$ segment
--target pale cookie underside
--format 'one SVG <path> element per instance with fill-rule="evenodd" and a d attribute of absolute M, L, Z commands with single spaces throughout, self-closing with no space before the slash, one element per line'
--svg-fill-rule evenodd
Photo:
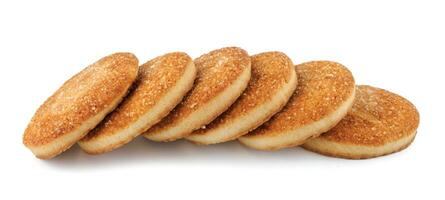
<path fill-rule="evenodd" d="M 321 137 L 312 139 L 301 146 L 310 151 L 311 151 L 325 155 L 335 157 L 350 159 L 363 159 L 372 158 L 389 154 L 397 152 L 402 150 L 406 148 L 411 144 L 414 139 L 416 135 L 416 131 L 413 131 L 412 133 L 404 137 L 397 140 L 386 143 L 382 145 L 375 146 L 371 145 L 362 145 L 343 143 L 326 139 Z"/>

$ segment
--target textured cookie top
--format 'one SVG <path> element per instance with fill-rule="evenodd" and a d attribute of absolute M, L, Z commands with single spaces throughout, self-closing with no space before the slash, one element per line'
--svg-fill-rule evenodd
<path fill-rule="evenodd" d="M 357 91 L 355 100 L 352 109 L 344 119 L 332 129 L 319 138 L 343 143 L 374 146 L 383 145 L 389 142 L 395 141 L 411 134 L 416 131 L 419 124 L 419 114 L 414 105 L 407 100 L 400 96 L 385 90 L 365 85 L 357 86 Z"/>
<path fill-rule="evenodd" d="M 24 133 L 23 141 L 26 146 L 37 146 L 46 144 L 61 136 L 69 133 L 77 128 L 84 122 L 104 110 L 125 92 L 136 78 L 138 69 L 138 60 L 132 53 L 115 53 L 99 60 L 93 64 L 87 67 L 64 83 L 60 88 L 39 107 Z"/>
<path fill-rule="evenodd" d="M 194 61 L 198 71 L 194 87 L 184 98 L 182 102 L 168 115 L 161 122 L 150 128 L 148 132 L 155 132 L 162 129 L 173 126 L 192 113 L 198 110 L 211 100 L 222 92 L 236 80 L 239 78 L 243 71 L 244 71 L 250 67 L 250 58 L 245 50 L 235 47 L 228 47 L 216 50 L 215 50 L 201 56 Z"/>
<path fill-rule="evenodd" d="M 295 129 L 315 122 L 332 113 L 354 93 L 354 80 L 350 71 L 342 65 L 338 63 L 327 61 L 311 61 L 296 66 L 298 81 L 297 89 L 294 94 L 283 109 L 275 115 L 267 122 L 246 136 L 256 136 L 264 134 L 271 135 Z"/>
<path fill-rule="evenodd" d="M 284 86 L 288 84 L 295 69 L 290 59 L 284 54 L 280 52 L 268 52 L 251 56 L 251 78 L 247 87 L 243 93 L 231 107 L 223 114 L 218 117 L 204 129 L 200 129 L 194 132 L 194 134 L 204 134 L 210 130 L 226 125 L 240 117 L 247 114 L 259 106 L 267 102 Z"/>
<path fill-rule="evenodd" d="M 174 87 L 183 75 L 188 67 L 192 64 L 192 60 L 186 53 L 178 52 L 174 52 L 155 58 L 140 66 L 138 76 L 129 93 L 123 102 L 110 114 L 92 131 L 85 137 L 81 140 L 87 141 L 95 138 L 114 134 L 115 132 L 125 128 L 136 121 L 152 109 L 159 101 L 163 97 Z"/>

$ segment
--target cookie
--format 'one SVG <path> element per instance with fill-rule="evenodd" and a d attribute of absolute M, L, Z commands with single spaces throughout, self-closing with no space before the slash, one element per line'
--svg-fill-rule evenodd
<path fill-rule="evenodd" d="M 51 158 L 61 153 L 69 148 L 88 133 L 92 129 L 110 112 L 119 104 L 136 78 L 138 70 L 138 60 L 132 53 L 116 53 L 99 60 L 93 64 L 87 67 L 67 81 L 50 97 L 39 107 L 25 131 L 23 138 L 23 142 L 38 158 L 45 159 Z"/>
<path fill-rule="evenodd" d="M 198 70 L 194 88 L 189 92 L 181 103 L 168 115 L 162 120 L 147 131 L 144 135 L 148 139 L 156 141 L 171 141 L 185 137 L 194 131 L 209 123 L 223 112 L 229 108 L 247 87 L 251 74 L 251 61 L 246 51 L 236 47 L 229 47 L 212 51 L 195 59 L 194 63 Z"/>
<path fill-rule="evenodd" d="M 298 81 L 297 88 L 293 95 L 284 108 L 263 125 L 246 135 L 239 138 L 240 143 L 252 148 L 262 150 L 277 150 L 282 148 L 300 145 L 309 139 L 317 136 L 335 126 L 347 113 L 352 106 L 355 94 L 355 85 L 353 77 L 350 71 L 342 65 L 338 63 L 327 61 L 315 61 L 304 63 L 296 66 Z"/>
<path fill-rule="evenodd" d="M 278 52 L 267 52 L 251 56 L 251 78 L 247 88 L 243 93 L 231 107 L 204 128 L 196 130 L 189 136 L 186 139 L 198 144 L 211 144 L 224 142 L 235 139 L 249 132 L 265 122 L 283 107 L 292 95 L 297 85 L 297 79 L 294 65 L 290 59 L 284 53 Z"/>
<path fill-rule="evenodd" d="M 388 91 L 370 86 L 362 85 L 357 87 L 357 92 L 353 107 L 346 117 L 342 120 L 332 129 L 323 134 L 319 137 L 312 139 L 301 146 L 304 148 L 322 154 L 330 156 L 352 159 L 362 159 L 375 157 L 390 154 L 404 149 L 409 146 L 416 136 L 417 128 L 419 124 L 419 114 L 414 105 L 402 97 Z"/>
<path fill-rule="evenodd" d="M 192 60 L 187 54 L 179 52 L 164 54 L 140 66 L 138 76 L 130 92 L 118 107 L 111 113 L 94 129 L 78 143 L 85 152 L 92 154 L 98 154 L 107 152 L 122 146 L 141 134 L 164 117 L 179 103 L 188 91 L 192 88 L 196 73 L 196 69 Z"/>

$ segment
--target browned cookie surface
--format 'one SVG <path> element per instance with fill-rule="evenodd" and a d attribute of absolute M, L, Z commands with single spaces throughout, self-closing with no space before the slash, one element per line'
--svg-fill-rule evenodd
<path fill-rule="evenodd" d="M 291 60 L 283 53 L 279 52 L 267 52 L 252 56 L 252 72 L 248 87 L 231 107 L 204 128 L 196 131 L 186 139 L 199 143 L 215 143 L 237 138 L 242 135 L 262 124 L 281 108 L 287 101 L 293 92 L 297 84 L 297 80 L 294 67 Z M 230 127 L 238 127 L 235 129 Z"/>
<path fill-rule="evenodd" d="M 402 97 L 388 91 L 370 86 L 362 85 L 357 87 L 357 94 L 352 109 L 345 118 L 341 121 L 333 128 L 319 137 L 310 141 L 303 145 L 305 148 L 322 153 L 337 156 L 349 158 L 360 158 L 373 157 L 390 153 L 400 150 L 409 145 L 414 138 L 419 122 L 419 115 L 414 105 Z M 333 144 L 321 147 L 320 143 Z"/>
<path fill-rule="evenodd" d="M 138 77 L 132 87 L 131 91 L 117 109 L 105 118 L 98 126 L 79 142 L 82 148 L 89 153 L 102 153 L 113 149 L 126 143 L 153 125 L 160 120 L 178 104 L 186 93 L 192 87 L 196 72 L 192 59 L 187 54 L 179 52 L 174 52 L 163 55 L 151 60 L 141 66 L 140 65 Z"/>
<path fill-rule="evenodd" d="M 242 143 L 253 148 L 271 150 L 298 145 L 311 137 L 315 137 L 328 129 L 332 127 L 346 115 L 347 110 L 351 107 L 354 96 L 355 87 L 354 78 L 349 70 L 339 63 L 327 61 L 313 61 L 297 65 L 296 68 L 298 79 L 298 85 L 293 95 L 284 108 L 263 125 L 244 136 L 239 139 Z"/>
<path fill-rule="evenodd" d="M 138 60 L 133 54 L 127 53 L 116 53 L 101 59 L 83 70 L 64 83 L 55 93 L 44 102 L 36 112 L 24 133 L 23 140 L 24 144 L 30 148 L 47 145 L 81 127 L 83 123 L 99 114 L 104 114 L 103 111 L 108 111 L 115 106 L 125 94 L 136 77 L 137 73 Z M 59 147 L 62 151 L 72 145 L 74 141 L 64 141 L 67 142 Z M 83 131 L 78 137 L 82 137 L 87 132 Z M 54 155 L 44 155 L 40 157 L 49 157 Z"/>
<path fill-rule="evenodd" d="M 177 107 L 159 123 L 148 130 L 145 134 L 147 138 L 159 141 L 165 141 L 174 140 L 186 136 L 194 130 L 208 123 L 220 114 L 230 106 L 242 92 L 247 85 L 248 80 L 250 77 L 250 58 L 245 50 L 235 47 L 229 47 L 215 50 L 201 56 L 194 61 L 198 71 L 194 87 Z M 233 90 L 225 99 L 220 97 L 228 90 Z M 231 88 L 236 84 L 240 84 L 240 78 L 243 78 L 242 84 L 234 90 Z M 185 120 L 193 120 L 187 125 L 183 124 Z M 196 113 L 204 112 L 203 109 L 208 109 L 208 113 L 198 114 Z M 218 102 L 212 102 L 218 98 L 222 99 Z M 181 126 L 180 130 L 176 130 L 177 126 Z"/>

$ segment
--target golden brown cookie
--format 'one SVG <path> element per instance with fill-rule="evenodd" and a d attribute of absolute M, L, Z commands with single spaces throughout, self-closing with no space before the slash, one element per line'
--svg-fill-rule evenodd
<path fill-rule="evenodd" d="M 252 67 L 251 78 L 247 88 L 243 93 L 231 107 L 204 128 L 196 130 L 189 136 L 185 138 L 197 144 L 211 144 L 229 141 L 237 138 L 249 132 L 265 122 L 283 107 L 292 95 L 297 85 L 297 79 L 294 65 L 290 59 L 284 53 L 278 52 L 267 52 L 251 56 Z"/>
<path fill-rule="evenodd" d="M 298 81 L 297 88 L 293 95 L 284 108 L 263 125 L 246 135 L 239 138 L 240 143 L 252 148 L 262 150 L 273 150 L 300 145 L 310 138 L 315 137 L 335 126 L 347 113 L 348 110 L 352 107 L 355 91 L 354 79 L 350 71 L 342 65 L 338 63 L 327 61 L 315 61 L 304 63 L 296 66 Z"/>
<path fill-rule="evenodd" d="M 246 88 L 250 78 L 251 72 L 251 62 L 247 52 L 239 48 L 233 47 L 229 47 L 212 51 L 198 58 L 194 61 L 198 71 L 194 87 L 177 107 L 159 123 L 148 130 L 144 135 L 147 138 L 156 141 L 172 141 L 187 136 L 193 131 L 209 123 L 223 112 L 229 108 Z"/>
<path fill-rule="evenodd" d="M 346 117 L 342 120 L 332 129 L 321 135 L 320 137 L 312 139 L 302 145 L 306 149 L 322 154 L 330 156 L 352 159 L 360 159 L 376 157 L 396 152 L 402 150 L 411 144 L 415 137 L 417 128 L 419 124 L 419 114 L 414 105 L 399 95 L 374 87 L 364 85 L 356 87 L 357 92 L 353 107 Z"/>
<path fill-rule="evenodd" d="M 44 102 L 36 112 L 24 133 L 23 142 L 38 158 L 47 159 L 54 157 L 69 148 L 89 132 L 93 128 L 110 112 L 114 109 L 126 94 L 129 88 L 137 76 L 138 68 L 138 60 L 132 53 L 116 53 L 99 60 L 86 68 L 67 81 L 50 97 Z"/>
<path fill-rule="evenodd" d="M 119 106 L 110 114 L 94 129 L 78 143 L 85 152 L 92 154 L 98 154 L 107 152 L 117 148 L 129 142 L 136 137 L 158 122 L 170 112 L 182 99 L 188 91 L 192 88 L 196 73 L 196 69 L 192 60 L 186 53 L 176 52 L 167 54 L 158 57 L 140 66 L 138 77 L 132 87 L 131 91 Z"/>

